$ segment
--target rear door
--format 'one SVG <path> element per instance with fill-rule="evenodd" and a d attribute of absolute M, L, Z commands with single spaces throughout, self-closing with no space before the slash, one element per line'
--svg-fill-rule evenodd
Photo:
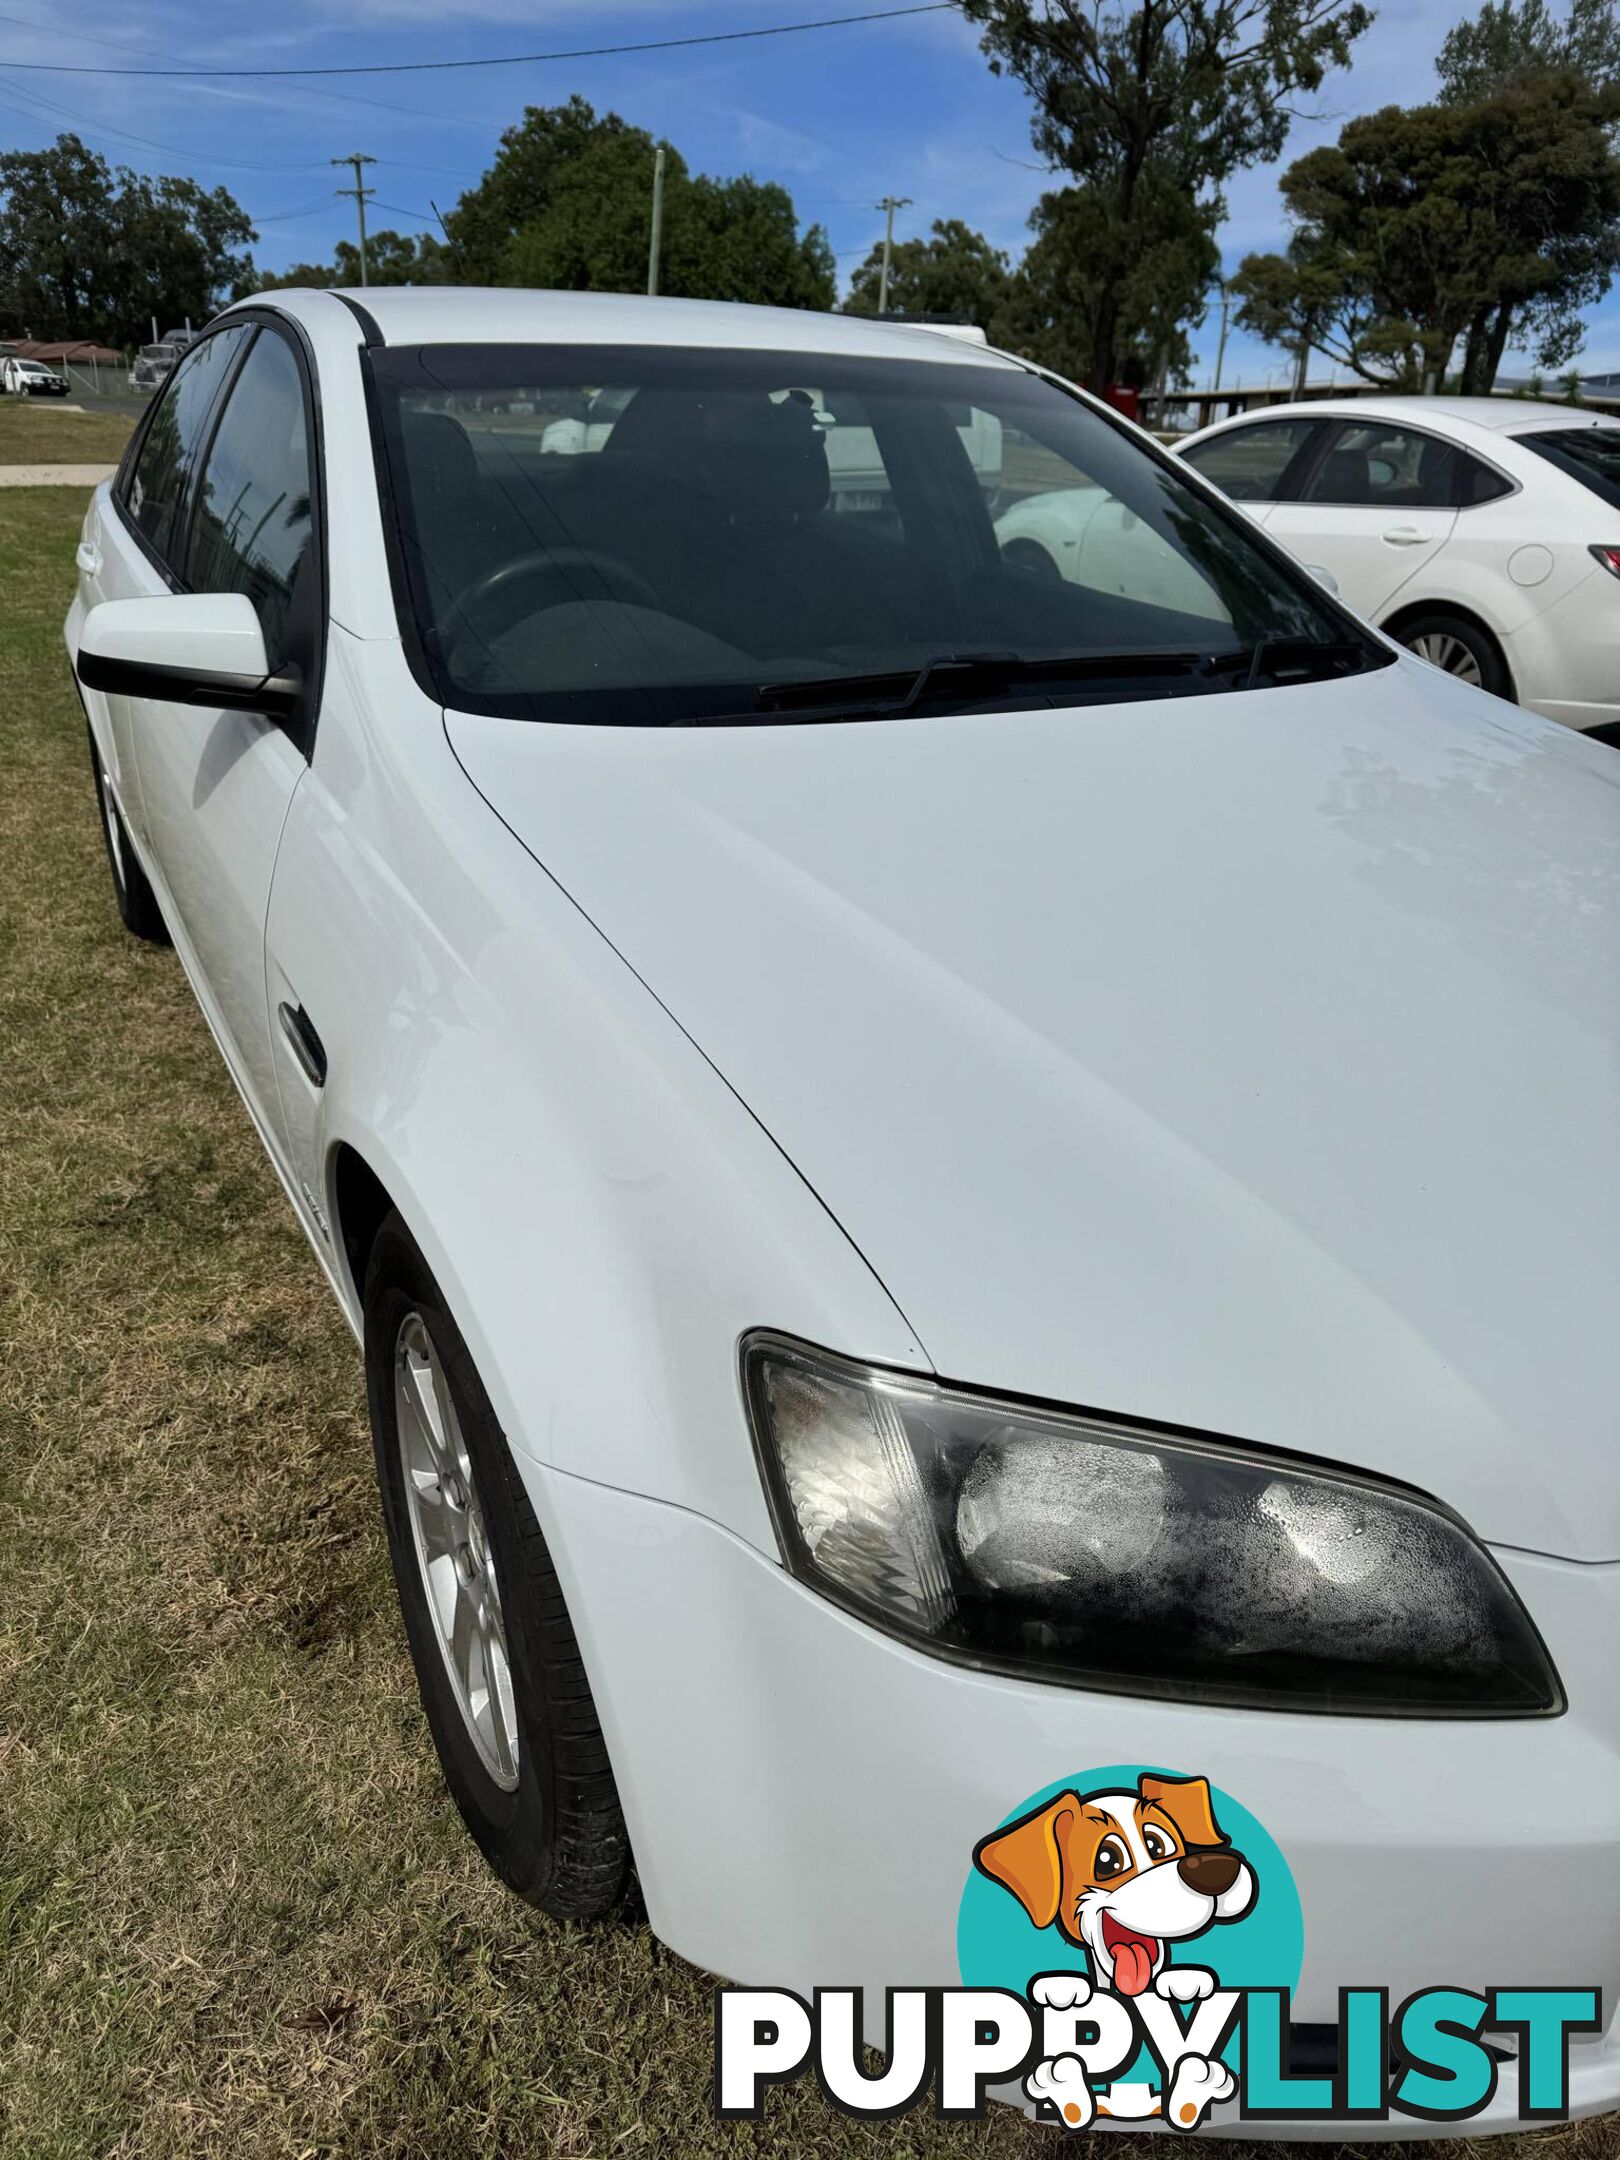
<path fill-rule="evenodd" d="M 1370 420 L 1337 422 L 1301 480 L 1297 501 L 1281 504 L 1267 518 L 1267 530 L 1305 564 L 1332 572 L 1344 601 L 1369 619 L 1381 619 L 1402 588 L 1443 549 L 1457 522 L 1458 452 L 1446 439 L 1402 423 Z"/>
<path fill-rule="evenodd" d="M 307 768 L 324 648 L 324 608 L 311 381 L 291 333 L 269 321 L 258 325 L 215 410 L 172 532 L 174 572 L 184 590 L 246 593 L 259 615 L 272 673 L 297 668 L 306 686 L 303 707 L 295 721 L 132 699 L 134 745 L 147 821 L 168 920 L 189 961 L 201 998 L 263 1123 L 275 1127 L 276 1084 L 265 987 L 264 936 L 273 867 L 288 806 Z"/>

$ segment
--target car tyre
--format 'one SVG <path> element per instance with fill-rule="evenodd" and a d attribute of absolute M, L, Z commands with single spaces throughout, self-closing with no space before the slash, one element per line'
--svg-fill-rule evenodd
<path fill-rule="evenodd" d="M 448 1788 L 471 1834 L 497 1874 L 525 1899 L 558 1918 L 593 1921 L 611 1913 L 627 1892 L 632 1857 L 610 1763 L 575 1635 L 549 1551 L 475 1366 L 429 1269 L 396 1212 L 384 1221 L 371 1250 L 363 1296 L 368 1403 L 389 1546 L 420 1696 Z"/>
<path fill-rule="evenodd" d="M 153 889 L 134 852 L 125 824 L 112 795 L 105 766 L 93 729 L 88 729 L 90 756 L 103 840 L 119 915 L 126 929 L 139 939 L 155 944 L 168 945 L 170 936 Z"/>
<path fill-rule="evenodd" d="M 1507 664 L 1493 635 L 1470 616 L 1443 610 L 1430 610 L 1406 619 L 1397 633 L 1400 643 L 1452 676 L 1513 703 L 1515 694 Z"/>

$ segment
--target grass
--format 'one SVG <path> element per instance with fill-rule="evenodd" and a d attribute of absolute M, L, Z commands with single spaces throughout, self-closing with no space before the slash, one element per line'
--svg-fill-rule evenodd
<path fill-rule="evenodd" d="M 712 2121 L 708 1984 L 631 1921 L 594 1933 L 549 1922 L 516 1903 L 484 1870 L 445 1796 L 415 1699 L 379 1528 L 357 1355 L 277 1188 L 172 956 L 129 941 L 113 912 L 76 707 L 59 640 L 83 495 L 53 488 L 0 496 L 0 1039 L 6 1046 L 0 1116 L 0 1878 L 0 2154 L 7 2160 L 459 2156 L 696 2154 L 1022 2156 L 1074 2151 L 1005 2111 L 983 2125 L 851 2125 L 802 2087 L 772 2097 L 763 2130 Z M 1617 2150 L 1614 2121 L 1494 2142 L 1500 2160 L 1603 2160 Z"/>
<path fill-rule="evenodd" d="M 71 412 L 52 401 L 8 397 L 0 400 L 0 466 L 42 464 L 57 465 L 117 463 L 135 422 L 115 412 Z"/>

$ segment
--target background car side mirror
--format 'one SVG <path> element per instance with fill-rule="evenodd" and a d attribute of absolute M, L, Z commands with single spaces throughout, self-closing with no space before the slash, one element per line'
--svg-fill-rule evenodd
<path fill-rule="evenodd" d="M 284 718 L 296 713 L 303 685 L 296 668 L 271 674 L 260 621 L 251 601 L 243 594 L 169 594 L 103 602 L 90 609 L 84 621 L 75 664 L 84 686 L 111 694 Z"/>

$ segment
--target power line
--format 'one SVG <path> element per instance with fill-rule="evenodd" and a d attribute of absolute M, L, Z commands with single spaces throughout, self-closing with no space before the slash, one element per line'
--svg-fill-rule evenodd
<path fill-rule="evenodd" d="M 27 71 L 125 77 L 279 79 L 364 75 L 416 74 L 566 61 L 727 44 L 942 12 L 954 12 L 958 0 L 919 0 L 913 4 L 798 22 L 586 48 L 428 61 L 292 68 L 139 68 L 0 59 L 0 67 Z"/>
<path fill-rule="evenodd" d="M 434 113 L 426 109 L 365 97 L 353 92 L 343 92 L 306 85 L 303 94 L 328 100 L 431 121 L 441 125 L 473 126 L 487 131 L 488 121 L 457 114 Z M 0 13 L 0 21 L 46 36 L 69 36 L 77 41 L 140 54 L 153 59 L 173 62 L 173 56 L 150 46 L 74 28 L 66 29 L 6 13 Z M 417 170 L 446 170 L 441 168 L 411 167 Z M 229 97 L 233 93 L 217 92 L 219 96 Z M 466 177 L 457 172 L 450 177 Z"/>

